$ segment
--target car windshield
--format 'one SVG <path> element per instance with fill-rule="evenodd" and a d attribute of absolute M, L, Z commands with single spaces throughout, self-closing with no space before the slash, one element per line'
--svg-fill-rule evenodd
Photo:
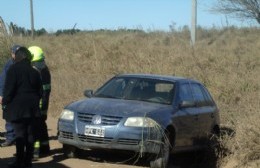
<path fill-rule="evenodd" d="M 126 77 L 115 77 L 109 81 L 100 88 L 94 93 L 94 97 L 111 98 L 121 99 L 132 100 L 144 101 L 156 103 L 167 104 L 172 104 L 174 92 L 174 83 L 172 82 L 162 80 L 142 78 Z"/>

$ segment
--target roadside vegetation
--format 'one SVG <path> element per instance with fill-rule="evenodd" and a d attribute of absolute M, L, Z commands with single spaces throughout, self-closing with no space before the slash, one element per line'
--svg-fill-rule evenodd
<path fill-rule="evenodd" d="M 49 116 L 58 117 L 63 107 L 70 102 L 74 100 L 83 98 L 83 91 L 86 89 L 95 89 L 112 76 L 121 73 L 149 73 L 182 76 L 188 77 L 202 81 L 213 95 L 220 110 L 222 127 L 222 134 L 219 140 L 220 145 L 216 152 L 218 159 L 217 167 L 260 167 L 260 74 L 260 29 L 255 27 L 249 28 L 238 28 L 234 27 L 222 28 L 198 29 L 196 45 L 191 48 L 189 37 L 189 30 L 185 27 L 178 30 L 167 32 L 153 31 L 149 32 L 139 31 L 127 31 L 123 30 L 113 31 L 107 31 L 79 32 L 72 35 L 67 34 L 58 36 L 50 35 L 39 36 L 33 40 L 29 37 L 12 37 L 11 39 L 0 36 L 0 42 L 1 66 L 9 55 L 9 49 L 12 43 L 22 44 L 26 46 L 35 45 L 39 45 L 44 49 L 47 63 L 52 73 L 52 90 L 50 103 Z"/>

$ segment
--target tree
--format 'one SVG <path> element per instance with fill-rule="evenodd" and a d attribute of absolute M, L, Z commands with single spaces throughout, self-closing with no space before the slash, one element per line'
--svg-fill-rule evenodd
<path fill-rule="evenodd" d="M 217 2 L 216 6 L 211 9 L 215 12 L 216 12 L 224 14 L 227 14 L 237 18 L 244 19 L 256 20 L 258 23 L 259 25 L 260 23 L 260 0 L 217 0 Z"/>

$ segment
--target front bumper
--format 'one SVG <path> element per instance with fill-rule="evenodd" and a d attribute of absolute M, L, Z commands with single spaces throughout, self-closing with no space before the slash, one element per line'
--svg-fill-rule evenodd
<path fill-rule="evenodd" d="M 110 126 L 104 126 L 105 130 L 105 137 L 101 137 L 89 136 L 85 135 L 84 132 L 85 124 L 78 122 L 70 122 L 62 120 L 59 120 L 58 125 L 58 133 L 59 131 L 58 139 L 60 143 L 74 146 L 81 149 L 93 149 L 116 150 L 123 150 L 136 152 L 143 153 L 153 153 L 157 154 L 159 151 L 161 143 L 160 142 L 162 136 L 160 134 L 162 133 L 153 131 L 153 129 L 136 128 L 124 127 L 118 125 Z"/>

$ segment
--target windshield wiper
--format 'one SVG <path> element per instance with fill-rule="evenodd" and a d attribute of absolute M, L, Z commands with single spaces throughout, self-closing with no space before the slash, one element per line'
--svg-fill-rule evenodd
<path fill-rule="evenodd" d="M 119 98 L 111 95 L 99 94 L 98 95 L 94 95 L 95 97 L 108 98 L 113 98 L 117 99 Z"/>

